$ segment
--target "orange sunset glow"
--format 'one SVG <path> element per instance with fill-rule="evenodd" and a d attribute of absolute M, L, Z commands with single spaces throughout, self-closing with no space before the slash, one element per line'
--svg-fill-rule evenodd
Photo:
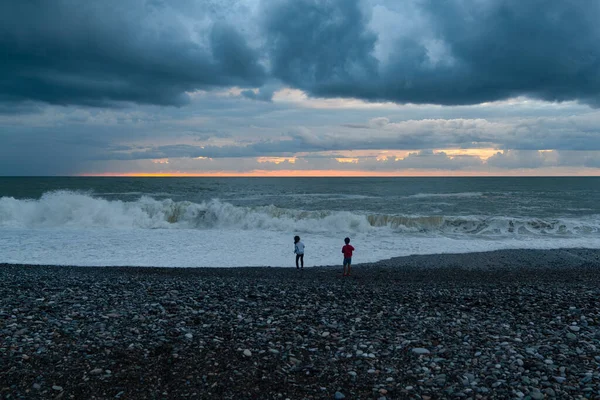
<path fill-rule="evenodd" d="M 549 169 L 545 170 L 537 169 L 522 169 L 514 171 L 503 171 L 499 172 L 485 171 L 453 171 L 441 170 L 427 171 L 417 170 L 395 171 L 353 171 L 331 170 L 281 170 L 277 171 L 261 170 L 254 170 L 246 172 L 231 172 L 227 171 L 209 172 L 158 172 L 154 173 L 142 172 L 119 172 L 87 173 L 76 175 L 83 177 L 219 177 L 338 177 L 495 177 L 512 176 L 516 177 L 557 176 L 600 176 L 600 171 L 590 168 L 588 169 Z"/>

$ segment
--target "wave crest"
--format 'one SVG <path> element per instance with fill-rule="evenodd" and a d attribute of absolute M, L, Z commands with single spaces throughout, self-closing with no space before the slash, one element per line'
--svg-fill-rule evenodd
<path fill-rule="evenodd" d="M 273 206 L 241 207 L 215 199 L 200 203 L 168 199 L 158 200 L 145 195 L 134 201 L 107 200 L 85 193 L 66 191 L 47 192 L 38 200 L 20 200 L 9 197 L 0 197 L 0 227 L 31 228 L 101 228 L 136 229 L 211 229 L 226 228 L 252 230 L 257 229 L 291 232 L 333 233 L 338 232 L 367 232 L 385 229 L 395 232 L 434 235 L 479 235 L 483 236 L 530 235 L 587 235 L 600 233 L 600 218 L 596 216 L 587 217 L 585 221 L 561 219 L 544 220 L 537 218 L 511 218 L 503 216 L 421 216 L 374 214 L 321 210 L 313 211 L 286 209 Z"/>

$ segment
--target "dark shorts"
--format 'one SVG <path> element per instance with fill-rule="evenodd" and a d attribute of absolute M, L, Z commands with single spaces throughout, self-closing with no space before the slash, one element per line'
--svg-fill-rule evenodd
<path fill-rule="evenodd" d="M 352 258 L 350 257 L 344 257 L 343 264 L 346 265 L 351 265 L 351 262 Z"/>

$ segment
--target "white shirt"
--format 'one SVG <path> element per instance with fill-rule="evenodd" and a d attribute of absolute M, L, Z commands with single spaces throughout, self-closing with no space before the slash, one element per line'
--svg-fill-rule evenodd
<path fill-rule="evenodd" d="M 304 251 L 305 245 L 300 241 L 295 244 L 295 248 L 294 252 L 297 254 L 304 254 Z"/>

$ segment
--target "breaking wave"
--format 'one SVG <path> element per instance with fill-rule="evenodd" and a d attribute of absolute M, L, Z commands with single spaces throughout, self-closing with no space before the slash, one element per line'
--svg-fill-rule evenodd
<path fill-rule="evenodd" d="M 385 229 L 393 232 L 438 235 L 463 235 L 496 236 L 517 235 L 582 236 L 600 233 L 600 216 L 588 216 L 586 220 L 566 219 L 513 218 L 504 216 L 430 216 L 396 215 L 333 211 L 309 211 L 280 208 L 274 206 L 240 207 L 216 199 L 200 203 L 167 199 L 158 200 L 145 195 L 134 201 L 109 200 L 82 193 L 67 191 L 46 192 L 39 200 L 23 200 L 6 197 L 0 198 L 0 227 L 30 228 L 101 228 L 136 229 L 212 229 L 227 228 L 251 230 L 258 229 L 291 232 L 370 232 Z"/>

